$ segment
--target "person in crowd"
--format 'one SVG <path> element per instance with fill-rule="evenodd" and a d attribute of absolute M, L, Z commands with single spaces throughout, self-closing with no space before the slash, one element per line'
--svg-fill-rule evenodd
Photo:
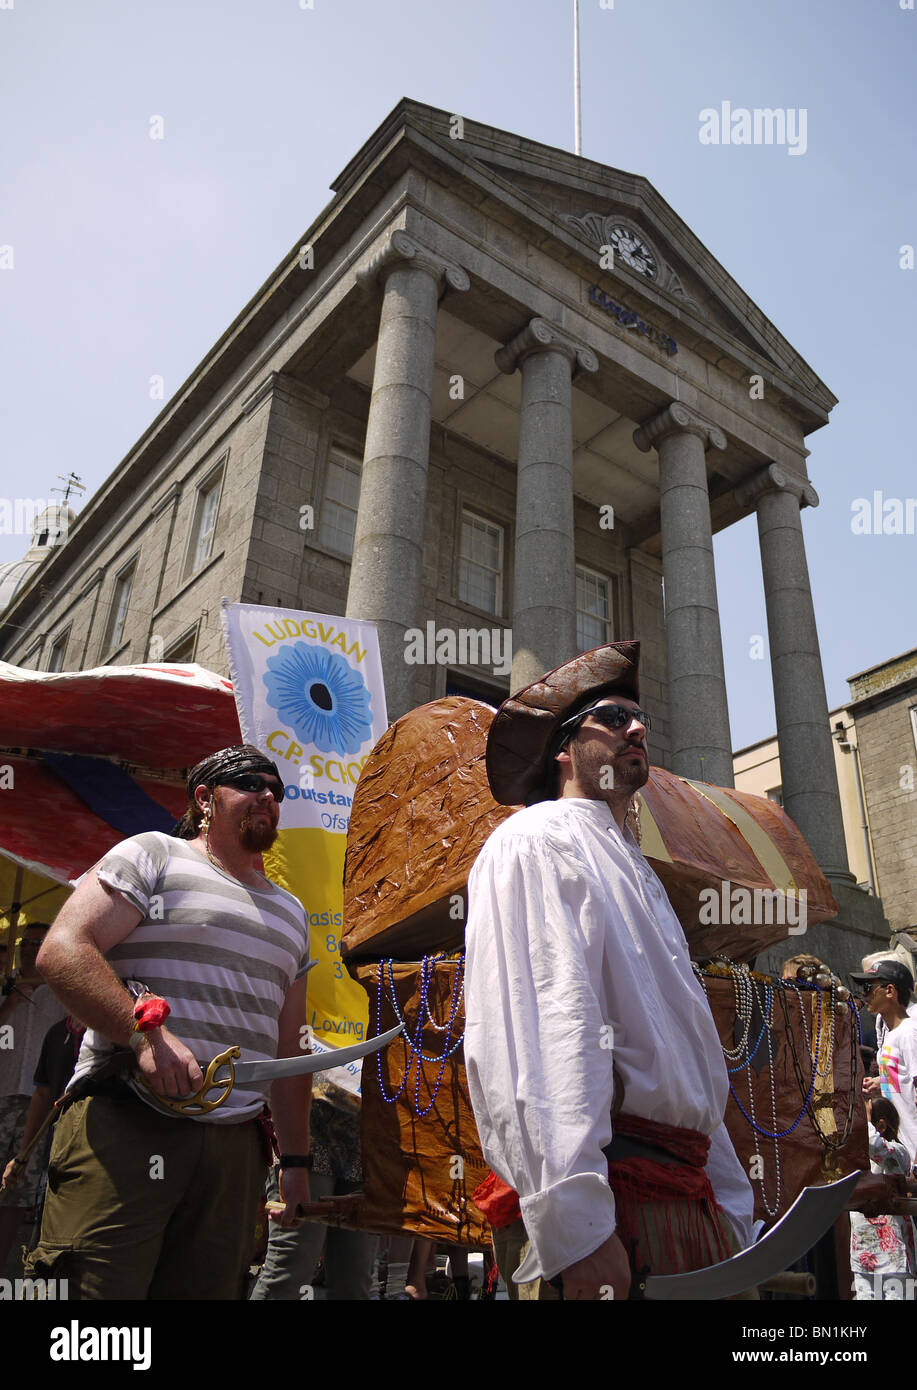
<path fill-rule="evenodd" d="M 866 971 L 851 974 L 851 980 L 861 989 L 867 1009 L 882 1020 L 884 1028 L 877 1056 L 879 1076 L 863 1078 L 863 1092 L 869 1098 L 881 1095 L 892 1103 L 898 1114 L 898 1139 L 909 1152 L 911 1166 L 917 1157 L 917 1099 L 914 1094 L 917 1083 L 917 1020 L 907 1012 L 913 989 L 913 979 L 906 965 L 892 957 L 876 960 Z"/>
<path fill-rule="evenodd" d="M 694 975 L 682 927 L 629 826 L 635 794 L 649 777 L 646 735 L 649 720 L 638 704 L 639 642 L 617 642 L 576 657 L 502 703 L 489 730 L 485 763 L 493 796 L 503 805 L 527 804 L 493 831 L 470 872 L 467 940 L 465 1053 L 469 1090 L 485 1157 L 499 1179 L 517 1192 L 524 1237 L 517 1279 L 521 1285 L 560 1278 L 564 1298 L 627 1298 L 633 1268 L 662 1274 L 707 1266 L 752 1243 L 752 1189 L 722 1122 L 729 1086 L 720 1042 L 703 990 Z"/>
<path fill-rule="evenodd" d="M 65 1011 L 52 992 L 43 982 L 36 965 L 37 956 L 49 927 L 49 923 L 37 921 L 26 925 L 19 943 L 20 969 L 6 975 L 0 1006 L 0 1172 L 5 1172 L 24 1146 L 35 1073 L 45 1036 L 49 1028 L 63 1018 Z M 42 1171 L 42 1152 L 33 1152 L 15 1184 L 5 1184 L 0 1192 L 0 1272 L 4 1269 L 17 1236 L 36 1203 Z"/>
<path fill-rule="evenodd" d="M 914 1300 L 917 1269 L 913 1223 L 908 1216 L 882 1215 L 870 1218 L 854 1211 L 850 1214 L 851 1234 L 850 1252 L 855 1300 Z M 906 1148 L 898 1140 L 899 1119 L 897 1110 L 890 1100 L 877 1096 L 866 1101 L 870 1165 L 872 1173 L 909 1175 L 910 1161 Z"/>
<path fill-rule="evenodd" d="M 153 831 L 123 840 L 84 876 L 56 919 L 38 958 L 39 969 L 69 1011 L 88 1024 L 70 1090 L 84 1094 L 66 1109 L 56 1126 L 40 1240 L 27 1259 L 27 1273 L 68 1277 L 71 1299 L 241 1299 L 267 1164 L 262 1119 L 266 1082 L 234 1087 L 217 1108 L 177 1109 L 203 1085 L 201 1063 L 237 1044 L 245 1061 L 299 1055 L 309 954 L 308 927 L 299 900 L 264 877 L 259 857 L 275 840 L 284 787 L 276 765 L 254 747 L 239 744 L 207 757 L 189 772 L 189 809 L 172 836 Z M 269 1091 L 281 1152 L 282 1226 L 291 1227 L 308 1199 L 310 1076 L 274 1080 Z M 132 1071 L 111 1072 L 116 1051 L 134 1062 Z"/>
<path fill-rule="evenodd" d="M 274 1223 L 270 1228 L 266 1257 L 251 1294 L 252 1301 L 300 1300 L 311 1295 L 315 1267 L 324 1249 L 324 1287 L 313 1292 L 316 1299 L 359 1301 L 370 1299 L 373 1265 L 379 1238 L 375 1234 L 326 1224 L 314 1216 L 297 1228 L 284 1228 Z M 350 1196 L 363 1186 L 360 1150 L 360 1101 L 332 1082 L 320 1079 L 316 1084 L 311 1111 L 311 1150 L 313 1161 L 309 1186 L 313 1200 Z M 277 1196 L 277 1168 L 270 1176 L 268 1195 L 271 1200 Z"/>
<path fill-rule="evenodd" d="M 68 1016 L 49 1029 L 44 1039 L 33 1080 L 35 1087 L 28 1110 L 19 1153 L 10 1159 L 0 1177 L 0 1190 L 15 1187 L 20 1181 L 33 1149 L 37 1145 L 41 1168 L 38 1207 L 42 1204 L 51 1134 L 42 1137 L 42 1132 L 54 1109 L 55 1101 L 62 1096 L 75 1068 L 85 1027 L 82 1022 Z"/>

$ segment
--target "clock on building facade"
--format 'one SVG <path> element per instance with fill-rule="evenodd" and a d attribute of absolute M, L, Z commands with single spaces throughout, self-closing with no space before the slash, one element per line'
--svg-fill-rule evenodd
<path fill-rule="evenodd" d="M 656 258 L 646 243 L 637 232 L 620 224 L 616 223 L 610 228 L 609 239 L 616 256 L 633 270 L 653 280 L 657 278 L 659 270 Z"/>

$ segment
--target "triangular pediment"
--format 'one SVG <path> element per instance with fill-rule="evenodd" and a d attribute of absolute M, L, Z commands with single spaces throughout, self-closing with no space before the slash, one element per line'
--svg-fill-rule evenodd
<path fill-rule="evenodd" d="M 689 250 L 674 239 L 671 230 L 660 222 L 646 195 L 654 190 L 642 179 L 625 175 L 633 188 L 611 185 L 607 194 L 597 196 L 559 181 L 501 170 L 498 164 L 491 168 L 537 202 L 567 230 L 588 246 L 598 259 L 602 248 L 611 246 L 619 277 L 636 287 L 649 289 L 673 302 L 675 308 L 689 312 L 777 366 L 785 366 L 774 355 L 770 346 L 755 335 L 703 276 Z"/>
<path fill-rule="evenodd" d="M 409 100 L 402 100 L 333 187 L 341 192 L 404 138 L 457 173 L 463 165 L 477 200 L 488 198 L 537 223 L 539 245 L 544 245 L 544 231 L 597 264 L 601 245 L 618 245 L 613 269 L 596 274 L 602 289 L 624 302 L 643 296 L 657 311 L 674 317 L 679 340 L 691 338 L 712 362 L 733 358 L 740 372 L 753 371 L 755 360 L 783 381 L 784 389 L 797 398 L 804 417 L 813 410 L 820 424 L 837 401 L 825 384 L 646 178 Z"/>

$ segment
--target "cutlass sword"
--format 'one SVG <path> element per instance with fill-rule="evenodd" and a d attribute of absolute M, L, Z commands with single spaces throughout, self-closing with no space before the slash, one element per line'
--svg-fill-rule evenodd
<path fill-rule="evenodd" d="M 783 1271 L 807 1252 L 845 1210 L 861 1174 L 856 1172 L 833 1183 L 805 1188 L 780 1220 L 754 1245 L 728 1259 L 703 1269 L 675 1275 L 636 1275 L 630 1298 L 657 1300 L 712 1300 L 728 1298 L 742 1293 Z"/>
<path fill-rule="evenodd" d="M 146 1086 L 158 1103 L 179 1114 L 187 1116 L 197 1116 L 209 1113 L 225 1101 L 236 1084 L 242 1086 L 251 1081 L 271 1080 L 310 1074 L 344 1065 L 378 1051 L 402 1033 L 403 1023 L 385 1033 L 345 1048 L 332 1049 L 323 1053 L 304 1053 L 299 1056 L 250 1062 L 235 1062 L 241 1051 L 237 1046 L 229 1047 L 212 1060 L 206 1068 L 201 1088 L 192 1096 L 176 1098 L 165 1096 L 153 1089 L 142 1073 L 134 1073 L 134 1078 Z M 208 1099 L 209 1093 L 215 1090 L 220 1093 L 215 1100 Z"/>
<path fill-rule="evenodd" d="M 327 1052 L 254 1062 L 235 1063 L 231 1060 L 224 1064 L 234 1073 L 234 1081 L 237 1086 L 249 1081 L 282 1078 L 313 1073 L 347 1064 L 378 1051 L 402 1033 L 404 1024 L 400 1024 L 385 1033 L 345 1048 L 333 1048 Z M 226 1082 L 215 1077 L 216 1084 L 220 1085 Z"/>

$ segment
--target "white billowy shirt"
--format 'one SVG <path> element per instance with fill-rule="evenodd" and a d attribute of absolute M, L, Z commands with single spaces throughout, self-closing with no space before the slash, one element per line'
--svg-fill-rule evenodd
<path fill-rule="evenodd" d="M 615 1064 L 624 1090 L 623 1112 L 669 1125 L 699 1131 L 712 1137 L 707 1171 L 718 1203 L 728 1216 L 743 1248 L 752 1242 L 753 1194 L 722 1121 L 729 1089 L 720 1041 L 702 988 L 693 973 L 685 937 L 664 890 L 629 831 L 622 834 L 604 801 L 566 798 L 537 804 L 507 818 L 489 838 L 470 872 L 467 934 L 465 1059 L 470 1095 L 485 1158 L 496 1173 L 517 1190 L 531 1250 L 523 1276 L 550 1278 L 596 1250 L 615 1230 L 615 1208 L 602 1149 L 610 1143 Z"/>

